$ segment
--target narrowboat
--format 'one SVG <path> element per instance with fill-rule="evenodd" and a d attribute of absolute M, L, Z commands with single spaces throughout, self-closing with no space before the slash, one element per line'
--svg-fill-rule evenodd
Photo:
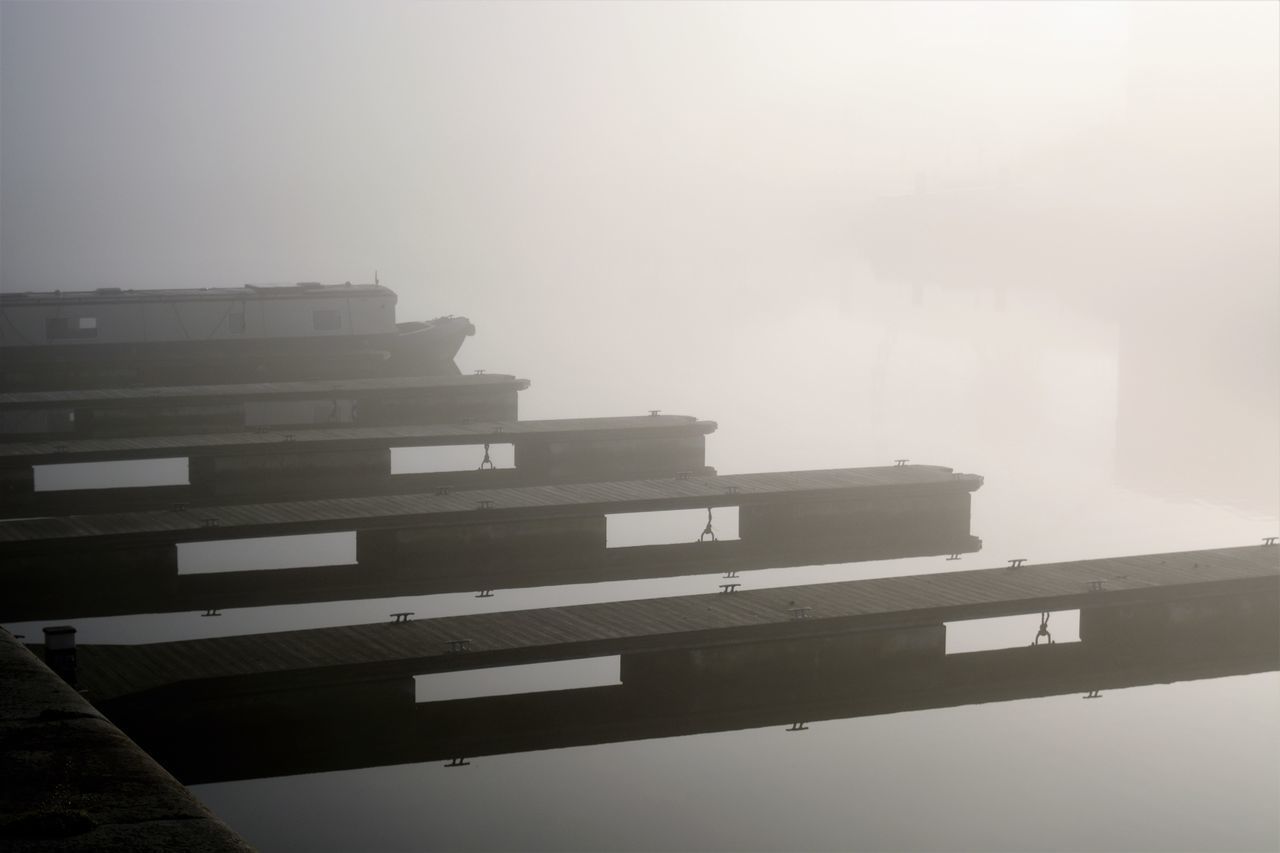
<path fill-rule="evenodd" d="M 311 379 L 457 374 L 454 357 L 474 328 L 466 318 L 449 316 L 427 321 L 396 322 L 396 293 L 380 284 L 307 284 L 143 290 L 103 288 L 90 291 L 0 292 L 0 392 L 145 385 L 177 385 Z"/>

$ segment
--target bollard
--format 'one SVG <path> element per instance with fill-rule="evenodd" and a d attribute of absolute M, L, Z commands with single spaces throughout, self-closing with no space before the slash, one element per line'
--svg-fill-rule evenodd
<path fill-rule="evenodd" d="M 67 625 L 51 626 L 43 628 L 45 643 L 44 657 L 46 663 L 52 671 L 73 687 L 77 685 L 77 673 L 75 628 Z"/>

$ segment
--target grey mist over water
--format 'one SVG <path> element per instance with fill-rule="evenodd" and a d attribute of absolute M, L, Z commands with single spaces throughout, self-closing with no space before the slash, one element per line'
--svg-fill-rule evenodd
<path fill-rule="evenodd" d="M 457 366 L 529 377 L 521 418 L 593 417 L 663 411 L 716 420 L 706 459 L 720 474 L 888 464 L 898 457 L 984 475 L 970 526 L 984 547 L 955 564 L 940 557 L 742 572 L 744 589 L 997 566 L 1019 556 L 1038 562 L 1252 544 L 1280 532 L 1280 17 L 1275 4 L 431 4 L 303 5 L 0 4 L 0 289 L 10 291 L 373 279 L 397 290 L 401 320 L 465 313 L 476 325 Z M 483 757 L 464 767 L 412 763 L 198 786 L 196 794 L 261 850 L 545 849 L 1260 850 L 1280 848 L 1280 678 L 1272 672 L 1110 691 L 818 721 L 797 732 L 783 725 Z M 717 591 L 717 575 L 599 585 L 229 611 L 77 620 L 80 642 L 138 642 L 380 621 L 396 610 L 437 615 Z M 947 643 L 976 648 L 1030 644 L 1039 622 L 1035 617 L 951 628 Z M 665 537 L 696 539 L 703 519 L 666 521 Z M 1060 642 L 1071 639 L 1071 613 L 1050 621 Z"/>

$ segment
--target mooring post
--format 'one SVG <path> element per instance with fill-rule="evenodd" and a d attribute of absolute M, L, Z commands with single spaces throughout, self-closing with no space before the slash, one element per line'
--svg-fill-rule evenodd
<path fill-rule="evenodd" d="M 77 672 L 75 627 L 66 625 L 44 627 L 45 647 L 44 655 L 46 663 L 52 671 L 73 687 L 77 685 Z"/>

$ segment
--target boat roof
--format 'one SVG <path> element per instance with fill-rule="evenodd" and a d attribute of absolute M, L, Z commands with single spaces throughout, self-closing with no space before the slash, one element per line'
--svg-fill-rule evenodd
<path fill-rule="evenodd" d="M 324 284 L 316 282 L 302 282 L 294 284 L 248 284 L 238 287 L 131 289 L 107 287 L 81 291 L 6 292 L 0 293 L 0 304 L 9 305 L 75 302 L 80 303 L 103 302 L 153 302 L 158 301 L 299 298 L 307 298 L 319 295 L 380 296 L 395 299 L 394 291 L 379 284 Z"/>

